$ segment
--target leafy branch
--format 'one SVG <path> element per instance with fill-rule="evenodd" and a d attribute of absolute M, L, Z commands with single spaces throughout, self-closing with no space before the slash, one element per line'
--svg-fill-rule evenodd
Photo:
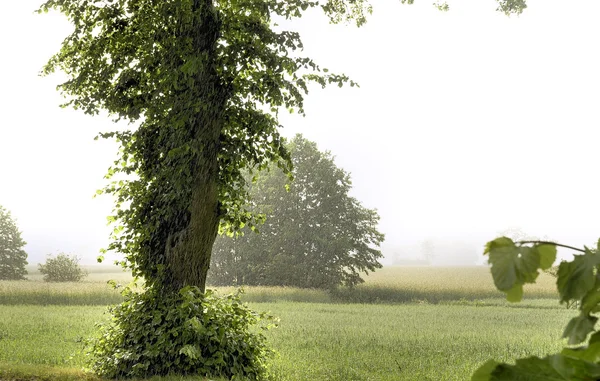
<path fill-rule="evenodd" d="M 504 381 L 521 379 L 526 380 L 572 380 L 579 381 L 600 379 L 600 332 L 594 332 L 600 309 L 600 239 L 594 249 L 586 247 L 581 249 L 549 241 L 514 241 L 507 237 L 500 237 L 487 243 L 483 255 L 488 255 L 494 282 L 497 288 L 506 293 L 508 302 L 519 302 L 523 295 L 523 284 L 536 282 L 540 270 L 548 270 L 556 260 L 556 247 L 562 247 L 583 253 L 575 256 L 571 261 L 562 261 L 558 267 L 557 278 L 557 287 L 561 303 L 571 304 L 575 302 L 578 307 L 579 315 L 571 319 L 565 328 L 562 337 L 568 339 L 568 345 L 559 353 L 542 358 L 532 357 L 517 360 L 515 365 L 500 363 L 490 360 L 481 366 L 472 376 L 472 381 Z M 587 340 L 587 345 L 581 345 Z"/>
<path fill-rule="evenodd" d="M 526 241 L 518 241 L 515 243 L 520 244 L 537 244 L 539 245 L 544 244 L 553 245 L 557 247 L 561 247 L 569 249 L 580 252 L 585 253 L 585 249 L 582 249 L 567 245 L 556 243 L 557 242 L 547 241 L 533 240 L 529 241 L 525 240 Z"/>

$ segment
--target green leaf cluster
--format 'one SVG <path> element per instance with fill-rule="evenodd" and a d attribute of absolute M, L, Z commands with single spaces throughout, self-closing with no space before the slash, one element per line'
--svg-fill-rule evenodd
<path fill-rule="evenodd" d="M 557 287 L 561 303 L 578 306 L 579 315 L 571 319 L 565 328 L 563 335 L 569 345 L 560 353 L 543 358 L 533 357 L 517 360 L 514 365 L 498 363 L 492 360 L 481 366 L 473 376 L 472 381 L 526 380 L 568 380 L 583 381 L 600 379 L 600 332 L 596 332 L 595 327 L 600 309 L 600 240 L 595 248 L 578 249 L 552 242 L 536 241 L 522 241 L 516 242 L 506 237 L 501 237 L 487 243 L 484 254 L 488 255 L 492 274 L 496 287 L 507 294 L 507 299 L 514 302 L 522 300 L 524 283 L 534 283 L 540 270 L 547 270 L 551 268 L 556 259 L 556 247 L 560 246 L 577 250 L 583 254 L 573 256 L 572 261 L 562 261 L 556 270 Z M 582 344 L 587 340 L 587 346 Z"/>
<path fill-rule="evenodd" d="M 25 268 L 27 264 L 27 254 L 23 248 L 26 244 L 22 237 L 15 221 L 12 217 L 10 212 L 0 205 L 0 280 L 19 280 L 24 279 L 27 272 Z"/>
<path fill-rule="evenodd" d="M 491 266 L 491 270 L 495 284 L 498 289 L 507 293 L 507 299 L 512 302 L 517 302 L 521 300 L 523 295 L 523 285 L 526 283 L 534 283 L 539 274 L 538 269 L 545 270 L 549 269 L 556 259 L 556 247 L 551 244 L 541 244 L 532 246 L 520 245 L 515 244 L 509 237 L 501 237 L 487 243 L 484 251 L 484 255 L 488 255 Z"/>
<path fill-rule="evenodd" d="M 110 309 L 112 317 L 110 323 L 98 324 L 99 330 L 97 335 L 87 341 L 88 366 L 94 373 L 107 378 L 145 378 L 156 375 L 167 375 L 171 373 L 254 380 L 263 379 L 268 373 L 267 359 L 274 353 L 268 349 L 263 331 L 276 325 L 277 321 L 268 314 L 254 312 L 241 302 L 239 293 L 219 297 L 211 289 L 203 293 L 196 287 L 185 287 L 176 294 L 171 294 L 167 297 L 156 295 L 152 289 L 140 294 L 125 289 L 125 302 Z"/>
<path fill-rule="evenodd" d="M 498 2 L 498 6 L 497 10 L 507 15 L 515 14 L 518 15 L 522 13 L 527 7 L 526 0 L 495 0 Z"/>
<path fill-rule="evenodd" d="M 293 182 L 275 168 L 257 174 L 250 190 L 254 207 L 253 212 L 264 214 L 266 222 L 262 225 L 244 228 L 241 233 L 234 237 L 223 236 L 218 238 L 214 244 L 208 281 L 211 285 L 258 285 L 329 289 L 339 286 L 353 286 L 362 282 L 361 273 L 372 271 L 382 266 L 378 261 L 383 256 L 378 248 L 385 237 L 377 229 L 379 218 L 377 211 L 363 207 L 358 200 L 349 195 L 352 185 L 349 173 L 336 166 L 331 153 L 320 151 L 315 143 L 297 134 L 286 147 L 291 154 Z"/>
<path fill-rule="evenodd" d="M 542 358 L 532 357 L 517 360 L 514 365 L 504 364 L 500 364 L 491 360 L 478 369 L 471 379 L 473 381 L 580 381 L 588 381 L 597 380 L 600 376 L 600 365 L 593 362 L 586 361 L 576 357 L 562 354 L 557 354 Z"/>

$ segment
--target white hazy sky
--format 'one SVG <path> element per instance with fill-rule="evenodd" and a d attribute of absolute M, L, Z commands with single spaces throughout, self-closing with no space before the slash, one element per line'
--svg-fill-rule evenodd
<path fill-rule="evenodd" d="M 285 137 L 300 132 L 336 156 L 336 163 L 352 174 L 355 195 L 366 207 L 377 208 L 381 216 L 380 230 L 386 234 L 385 255 L 402 252 L 410 258 L 410 248 L 425 239 L 466 243 L 478 250 L 501 230 L 518 226 L 531 235 L 546 236 L 572 246 L 591 245 L 600 237 L 598 168 L 600 164 L 599 145 L 600 57 L 598 49 L 600 1 L 592 0 L 529 0 L 529 7 L 521 17 L 507 17 L 495 11 L 494 0 L 450 0 L 451 12 L 438 12 L 426 0 L 409 7 L 393 0 L 373 0 L 374 14 L 364 28 L 328 25 L 322 17 L 306 17 L 293 24 L 303 35 L 306 54 L 333 71 L 344 72 L 360 83 L 361 88 L 313 90 L 306 99 L 307 117 L 283 116 Z M 58 108 L 61 98 L 54 88 L 61 77 L 40 78 L 36 74 L 70 30 L 68 25 L 59 14 L 37 15 L 32 12 L 41 1 L 21 0 L 6 2 L 0 12 L 0 170 L 0 204 L 12 211 L 26 240 L 31 263 L 41 262 L 46 254 L 64 251 L 81 255 L 90 263 L 107 242 L 106 216 L 111 210 L 110 200 L 91 199 L 116 153 L 113 143 L 92 141 L 98 131 L 112 129 L 110 120 Z"/>

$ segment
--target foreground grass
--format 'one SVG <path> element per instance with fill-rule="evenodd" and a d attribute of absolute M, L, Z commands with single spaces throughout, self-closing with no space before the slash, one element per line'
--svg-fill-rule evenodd
<path fill-rule="evenodd" d="M 313 305 L 292 303 L 255 306 L 271 308 L 282 319 L 280 328 L 270 333 L 270 340 L 281 356 L 274 364 L 281 380 L 440 380 L 468 380 L 475 369 L 489 358 L 507 361 L 520 357 L 534 355 L 543 355 L 557 351 L 563 343 L 559 340 L 566 321 L 576 313 L 567 310 L 517 309 L 497 307 L 448 306 L 434 305 L 403 305 L 397 306 L 373 305 Z"/>
<path fill-rule="evenodd" d="M 0 363 L 0 380 L 7 381 L 107 381 L 92 374 L 76 368 L 65 368 L 48 366 L 20 365 Z M 222 379 L 207 379 L 195 377 L 173 376 L 164 376 L 166 377 L 154 376 L 145 381 L 226 381 Z M 142 381 L 137 379 L 130 379 L 130 381 Z"/>
<path fill-rule="evenodd" d="M 389 267 L 368 275 L 365 283 L 353 289 L 334 292 L 276 287 L 246 287 L 244 298 L 257 311 L 268 311 L 281 318 L 280 328 L 268 332 L 269 341 L 280 355 L 271 362 L 278 381 L 308 380 L 468 380 L 474 369 L 489 358 L 506 361 L 523 356 L 543 355 L 557 351 L 564 344 L 559 339 L 566 322 L 576 313 L 557 304 L 555 279 L 545 273 L 541 275 L 537 284 L 526 290 L 526 300 L 519 304 L 509 304 L 494 287 L 488 267 L 437 268 L 431 267 Z M 82 283 L 44 283 L 39 274 L 30 274 L 30 281 L 8 282 L 0 280 L 0 380 L 24 381 L 31 380 L 64 381 L 79 379 L 97 381 L 95 377 L 81 371 L 84 361 L 83 340 L 95 332 L 94 323 L 109 318 L 104 313 L 106 305 L 121 302 L 122 296 L 105 283 L 109 278 L 126 285 L 132 278 L 129 274 L 107 268 L 100 272 L 92 274 Z M 169 381 L 190 380 L 194 378 L 171 377 L 151 379 Z M 233 292 L 236 288 L 218 288 L 221 293 Z"/>
<path fill-rule="evenodd" d="M 484 307 L 465 305 L 371 305 L 318 304 L 282 302 L 278 303 L 257 303 L 250 305 L 258 311 L 267 310 L 281 318 L 280 327 L 268 333 L 269 340 L 280 355 L 272 361 L 278 380 L 446 380 L 467 380 L 475 368 L 489 358 L 507 360 L 529 355 L 543 355 L 558 350 L 562 344 L 559 340 L 562 327 L 575 312 L 549 304 L 544 308 L 509 308 L 492 306 Z M 106 318 L 104 307 L 68 306 L 3 306 L 0 310 L 0 359 L 0 370 L 10 366 L 55 366 L 80 369 L 84 361 L 81 339 L 94 333 L 93 323 Z"/>
<path fill-rule="evenodd" d="M 106 307 L 72 306 L 3 306 L 0 310 L 0 381 L 73 381 L 78 380 L 99 381 L 104 380 L 84 371 L 83 339 L 93 336 L 95 330 L 94 323 L 107 320 Z M 148 381 L 198 381 L 206 379 L 195 377 L 170 376 L 166 377 L 151 377 Z M 210 381 L 225 381 L 212 377 Z"/>
<path fill-rule="evenodd" d="M 70 306 L 1 306 L 0 311 L 0 362 L 8 362 L 16 364 L 28 364 L 62 366 L 81 366 L 83 362 L 83 356 L 80 351 L 83 347 L 82 339 L 92 335 L 95 329 L 94 323 L 107 318 L 103 314 L 105 307 Z"/>
<path fill-rule="evenodd" d="M 49 366 L 8 364 L 0 362 L 0 380 L 21 381 L 77 381 L 81 380 L 90 381 L 100 381 L 101 379 L 91 374 L 83 372 L 82 370 L 70 368 L 61 368 Z"/>

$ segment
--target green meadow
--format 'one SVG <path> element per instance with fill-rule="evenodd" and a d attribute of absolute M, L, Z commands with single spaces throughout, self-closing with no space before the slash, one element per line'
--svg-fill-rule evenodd
<path fill-rule="evenodd" d="M 526 299 L 520 304 L 508 304 L 495 289 L 488 269 L 484 267 L 388 267 L 368 276 L 365 283 L 353 289 L 334 292 L 271 287 L 246 287 L 244 298 L 254 310 L 267 311 L 280 318 L 279 327 L 268 332 L 269 341 L 278 354 L 272 360 L 273 380 L 468 380 L 475 369 L 489 358 L 507 361 L 519 357 L 555 352 L 565 343 L 560 340 L 563 327 L 576 312 L 558 304 L 553 277 L 542 273 L 539 283 L 526 291 Z M 94 323 L 106 319 L 106 305 L 120 301 L 120 294 L 105 283 L 111 278 L 125 285 L 132 278 L 123 272 L 93 272 L 84 282 L 53 284 L 43 282 L 33 273 L 30 281 L 0 282 L 0 380 L 94 378 L 81 372 L 84 363 L 83 340 L 94 333 Z M 227 293 L 235 288 L 220 288 L 218 292 Z"/>

